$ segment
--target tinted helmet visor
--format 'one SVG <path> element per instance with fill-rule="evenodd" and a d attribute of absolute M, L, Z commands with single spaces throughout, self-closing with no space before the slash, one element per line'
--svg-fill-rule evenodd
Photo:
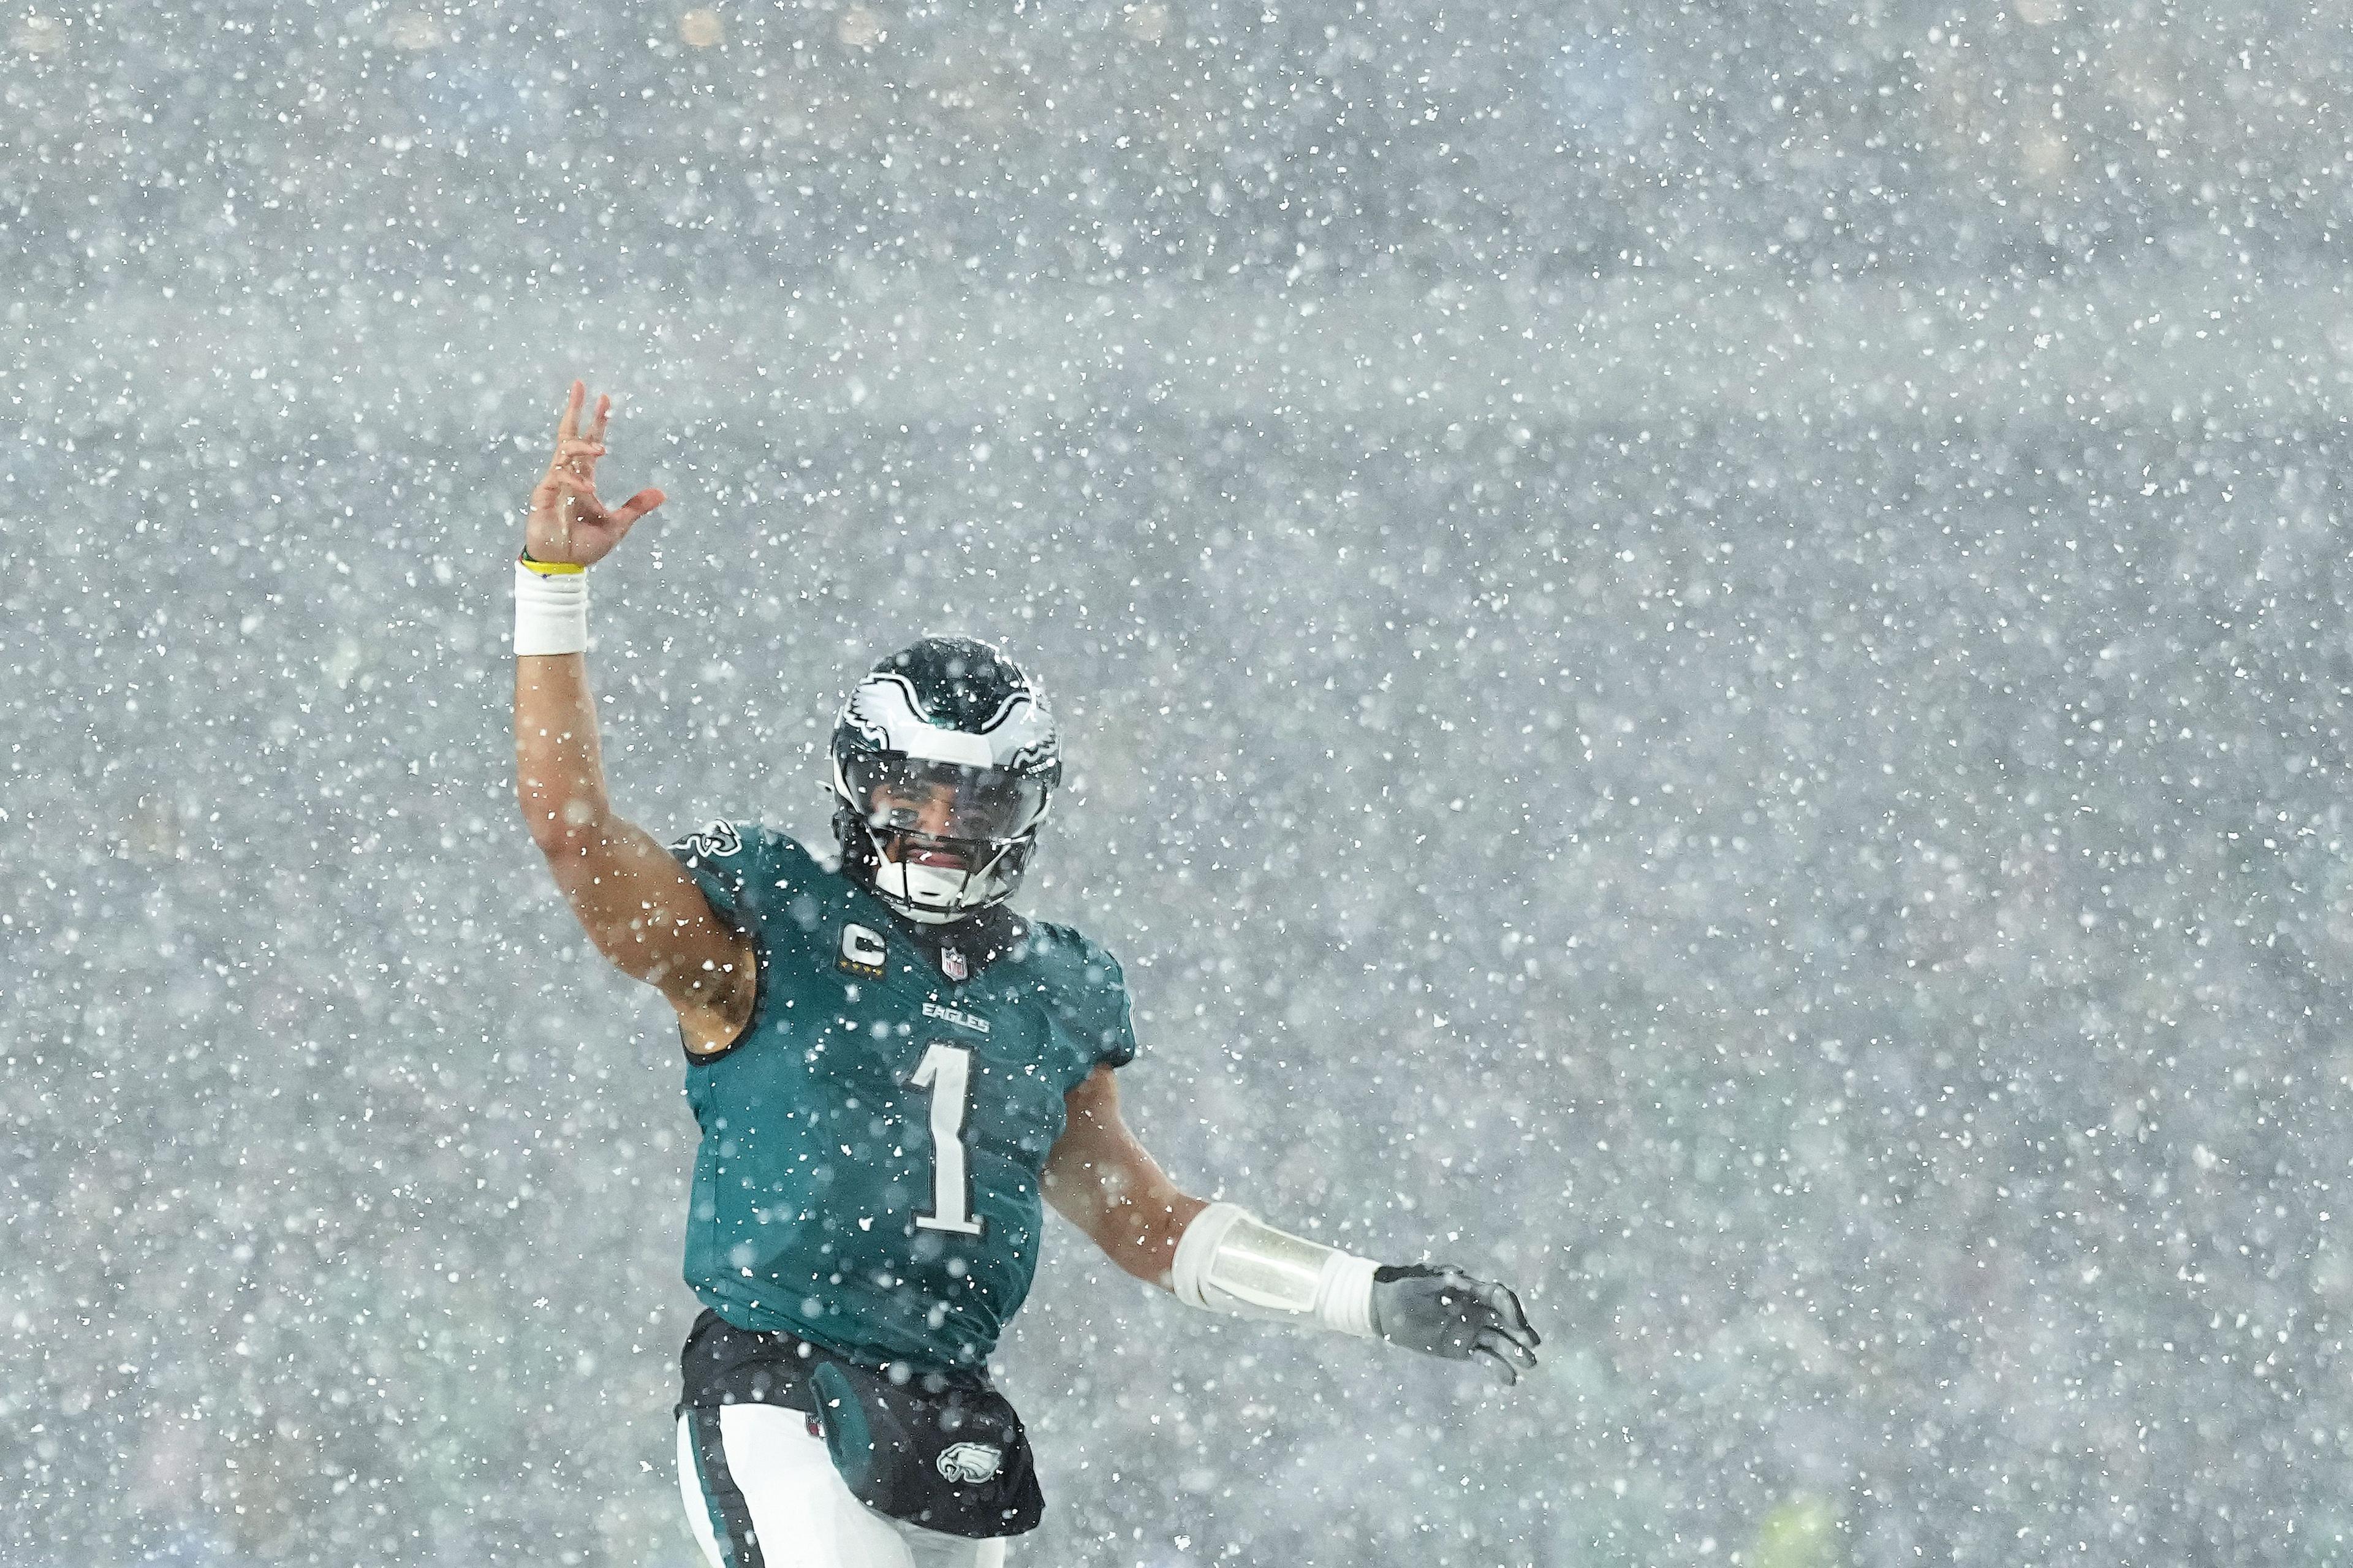
<path fill-rule="evenodd" d="M 895 753 L 868 752 L 845 760 L 842 770 L 853 799 L 862 805 L 867 827 L 876 835 L 902 835 L 929 839 L 1002 844 L 1026 836 L 1044 813 L 1049 790 L 1043 781 L 998 770 L 913 758 Z"/>

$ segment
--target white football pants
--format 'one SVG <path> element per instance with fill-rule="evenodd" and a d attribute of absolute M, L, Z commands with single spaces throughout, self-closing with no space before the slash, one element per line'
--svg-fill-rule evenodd
<path fill-rule="evenodd" d="M 779 1406 L 743 1403 L 712 1410 L 689 1410 L 680 1417 L 678 1451 L 682 1496 L 691 1524 L 711 1568 L 1004 1568 L 1006 1541 L 965 1539 L 892 1519 L 858 1501 L 841 1479 L 821 1437 L 813 1434 L 805 1413 Z"/>

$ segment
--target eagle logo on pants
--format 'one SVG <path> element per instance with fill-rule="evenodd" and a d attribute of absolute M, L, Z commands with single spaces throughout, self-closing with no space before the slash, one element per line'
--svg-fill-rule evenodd
<path fill-rule="evenodd" d="M 961 1442 L 949 1447 L 937 1457 L 936 1468 L 944 1479 L 961 1484 L 979 1484 L 997 1475 L 1002 1462 L 1002 1451 L 996 1447 L 972 1442 Z"/>

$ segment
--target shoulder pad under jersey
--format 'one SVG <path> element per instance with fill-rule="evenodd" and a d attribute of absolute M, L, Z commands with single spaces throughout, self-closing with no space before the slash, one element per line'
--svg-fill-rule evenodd
<path fill-rule="evenodd" d="M 757 926 L 764 915 L 786 908 L 791 899 L 807 889 L 813 878 L 822 874 L 822 868 L 794 837 L 757 823 L 721 820 L 688 835 L 669 846 L 717 913 L 743 926 Z"/>
<path fill-rule="evenodd" d="M 1138 1053 L 1132 1020 L 1132 1002 L 1121 965 L 1107 951 L 1072 928 L 1052 922 L 1034 921 L 1029 938 L 1031 961 L 1037 965 L 1050 1011 L 1059 1027 L 1096 1062 L 1114 1068 L 1126 1066 Z"/>

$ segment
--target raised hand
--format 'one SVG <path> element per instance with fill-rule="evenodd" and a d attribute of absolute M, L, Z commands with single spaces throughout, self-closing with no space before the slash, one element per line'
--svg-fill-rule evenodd
<path fill-rule="evenodd" d="M 1508 1386 L 1535 1365 L 1535 1349 L 1542 1342 L 1513 1291 L 1502 1284 L 1476 1279 L 1453 1266 L 1385 1266 L 1376 1270 L 1371 1306 L 1375 1333 L 1391 1343 L 1445 1359 L 1482 1361 Z"/>
<path fill-rule="evenodd" d="M 644 489 L 616 508 L 607 508 L 596 495 L 595 464 L 607 451 L 604 441 L 611 404 L 609 395 L 598 396 L 591 427 L 584 436 L 580 427 L 586 394 L 584 382 L 573 383 L 549 467 L 533 491 L 526 530 L 525 552 L 535 561 L 589 565 L 609 553 L 635 523 L 666 499 L 659 489 Z"/>

